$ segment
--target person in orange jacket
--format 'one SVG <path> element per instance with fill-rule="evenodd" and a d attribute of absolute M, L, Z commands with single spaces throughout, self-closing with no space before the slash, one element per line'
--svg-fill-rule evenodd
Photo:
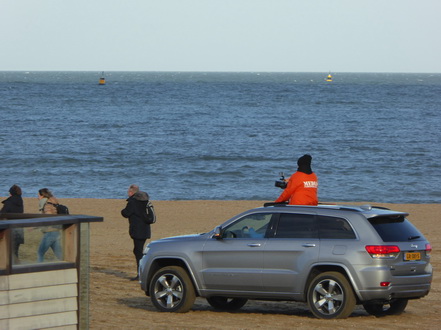
<path fill-rule="evenodd" d="M 289 179 L 287 186 L 279 197 L 275 201 L 275 203 L 280 203 L 288 201 L 288 205 L 318 205 L 318 199 L 317 195 L 318 185 L 318 179 L 315 173 L 312 172 L 311 165 L 312 158 L 309 154 L 305 154 L 297 160 L 298 167 L 297 171 Z"/>

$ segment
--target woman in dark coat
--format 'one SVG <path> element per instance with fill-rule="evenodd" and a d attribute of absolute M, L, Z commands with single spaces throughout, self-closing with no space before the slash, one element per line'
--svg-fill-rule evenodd
<path fill-rule="evenodd" d="M 14 184 L 9 190 L 10 197 L 3 201 L 2 200 L 3 206 L 0 213 L 23 213 L 24 209 L 22 196 L 22 191 L 20 187 Z M 24 233 L 23 228 L 16 228 L 12 230 L 12 232 L 14 255 L 17 261 L 18 259 L 19 246 L 24 243 Z"/>

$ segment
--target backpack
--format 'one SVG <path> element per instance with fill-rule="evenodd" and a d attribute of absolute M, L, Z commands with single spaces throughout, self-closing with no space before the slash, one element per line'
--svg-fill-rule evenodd
<path fill-rule="evenodd" d="M 152 224 L 156 222 L 156 217 L 153 205 L 150 200 L 149 200 L 146 205 L 146 212 L 147 216 L 145 222 L 147 224 Z"/>
<path fill-rule="evenodd" d="M 53 205 L 53 207 L 54 205 L 57 211 L 57 214 L 69 214 L 69 211 L 67 206 L 61 204 L 57 204 L 49 202 L 46 203 Z"/>

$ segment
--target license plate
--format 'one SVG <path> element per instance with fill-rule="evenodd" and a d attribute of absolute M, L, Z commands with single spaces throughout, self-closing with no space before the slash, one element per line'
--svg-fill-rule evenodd
<path fill-rule="evenodd" d="M 421 258 L 421 253 L 417 252 L 409 252 L 405 253 L 405 255 L 404 260 L 420 260 Z"/>

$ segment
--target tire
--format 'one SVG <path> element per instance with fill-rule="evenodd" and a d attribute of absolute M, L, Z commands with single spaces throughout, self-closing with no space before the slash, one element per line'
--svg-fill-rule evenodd
<path fill-rule="evenodd" d="M 174 266 L 167 266 L 157 271 L 152 278 L 150 285 L 150 296 L 153 304 L 160 312 L 167 312 L 184 313 L 189 311 L 193 305 L 196 297 L 194 286 L 187 272 L 182 267 Z"/>
<path fill-rule="evenodd" d="M 324 319 L 345 318 L 349 316 L 354 309 L 356 302 L 355 296 L 351 285 L 345 276 L 338 272 L 325 272 L 318 275 L 313 279 L 308 288 L 307 297 L 308 305 L 311 312 L 318 318 Z"/>
<path fill-rule="evenodd" d="M 405 309 L 407 305 L 408 301 L 408 299 L 396 299 L 387 304 L 377 303 L 369 303 L 363 304 L 364 309 L 371 315 L 373 315 L 379 317 L 389 315 L 398 315 L 402 313 Z"/>
<path fill-rule="evenodd" d="M 247 302 L 247 299 L 243 298 L 228 298 L 224 297 L 214 296 L 215 297 L 211 297 L 207 298 L 207 302 L 215 309 L 227 311 L 232 311 L 237 310 L 244 306 Z"/>

